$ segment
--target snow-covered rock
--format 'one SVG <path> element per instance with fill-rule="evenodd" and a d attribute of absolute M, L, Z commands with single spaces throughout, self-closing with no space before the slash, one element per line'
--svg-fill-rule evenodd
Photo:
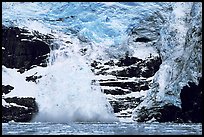
<path fill-rule="evenodd" d="M 159 54 L 153 54 L 149 53 L 149 55 L 145 58 L 143 59 L 126 54 L 120 58 L 111 59 L 107 61 L 102 62 L 98 61 L 93 61 L 92 65 L 92 69 L 96 76 L 96 80 L 100 85 L 104 93 L 107 97 L 114 110 L 114 111 L 117 115 L 117 117 L 131 117 L 132 111 L 132 110 L 142 102 L 144 97 L 149 89 L 149 85 L 151 84 L 152 80 L 153 79 L 151 79 L 158 70 L 161 63 L 161 58 L 157 55 Z M 138 93 L 139 94 L 134 94 L 134 93 Z"/>

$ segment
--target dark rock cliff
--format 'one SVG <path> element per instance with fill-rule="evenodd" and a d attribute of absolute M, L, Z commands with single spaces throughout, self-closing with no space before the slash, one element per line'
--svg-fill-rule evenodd
<path fill-rule="evenodd" d="M 10 27 L 8 28 L 4 26 L 2 28 L 2 65 L 3 65 L 9 68 L 17 68 L 21 72 L 25 71 L 30 69 L 36 65 L 46 67 L 46 60 L 50 52 L 50 48 L 48 44 L 41 40 L 37 39 L 38 37 L 37 35 L 33 35 L 28 31 L 24 29 L 20 29 L 16 27 Z M 51 39 L 50 37 L 46 37 L 46 39 Z"/>
<path fill-rule="evenodd" d="M 93 72 L 94 72 L 99 83 L 104 92 L 118 117 L 130 117 L 132 113 L 131 110 L 135 108 L 140 102 L 142 102 L 144 96 L 142 95 L 145 91 L 149 90 L 149 86 L 152 81 L 150 78 L 157 72 L 161 63 L 161 58 L 158 56 L 150 56 L 144 60 L 127 54 L 123 56 L 125 57 L 121 57 L 117 59 L 109 59 L 111 60 L 105 62 L 95 61 L 91 64 Z M 136 96 L 132 95 L 132 93 L 138 93 L 138 95 Z"/>
<path fill-rule="evenodd" d="M 45 67 L 47 66 L 46 60 L 49 55 L 50 51 L 50 46 L 46 43 L 52 40 L 53 39 L 49 36 L 42 35 L 36 32 L 31 33 L 25 29 L 21 29 L 16 27 L 9 27 L 2 26 L 2 65 L 3 65 L 8 68 L 13 68 L 18 69 L 18 72 L 23 73 L 27 70 L 28 70 L 36 66 L 40 66 Z M 2 100 L 6 102 L 6 105 L 2 105 L 2 122 L 7 122 L 13 120 L 17 122 L 26 122 L 31 120 L 34 115 L 38 112 L 38 107 L 35 98 L 30 97 L 26 98 L 19 98 L 15 97 L 9 98 L 4 98 L 4 94 L 5 95 L 11 92 L 14 88 L 16 88 L 11 85 L 2 85 Z M 28 81 L 34 81 L 38 78 L 40 78 L 40 76 L 36 77 L 37 76 L 31 76 L 26 79 Z"/>

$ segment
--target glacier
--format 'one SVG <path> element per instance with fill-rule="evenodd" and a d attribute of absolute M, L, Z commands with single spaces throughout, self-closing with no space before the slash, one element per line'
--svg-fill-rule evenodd
<path fill-rule="evenodd" d="M 202 7 L 201 3 L 177 3 L 173 5 L 173 12 L 169 16 L 169 22 L 162 28 L 161 32 L 164 35 L 161 35 L 161 40 L 157 42 L 161 44 L 155 44 L 157 49 L 158 49 L 162 58 L 162 63 L 159 70 L 155 75 L 154 78 L 151 91 L 149 92 L 145 101 L 140 104 L 133 112 L 132 117 L 136 119 L 139 118 L 137 116 L 143 106 L 144 109 L 155 108 L 153 107 L 163 106 L 167 104 L 173 104 L 173 105 L 181 108 L 181 104 L 180 93 L 183 86 L 188 85 L 188 82 L 195 82 L 198 86 L 199 80 L 202 76 L 202 24 Z"/>
<path fill-rule="evenodd" d="M 9 84 L 14 86 L 14 90 L 8 94 L 3 96 L 3 98 L 17 96 L 21 97 L 30 96 L 35 97 L 39 107 L 40 114 L 33 120 L 48 121 L 54 119 L 59 122 L 69 119 L 75 121 L 88 120 L 86 121 L 110 119 L 116 120 L 113 113 L 113 109 L 108 102 L 118 100 L 124 103 L 127 98 L 138 97 L 142 97 L 138 104 L 121 111 L 127 113 L 135 121 L 139 121 L 142 117 L 147 121 L 160 115 L 160 112 L 151 112 L 156 108 L 161 108 L 166 105 L 172 105 L 181 108 L 181 100 L 180 95 L 182 88 L 190 82 L 198 84 L 202 76 L 202 2 L 2 2 L 2 24 L 8 27 L 17 27 L 29 30 L 33 35 L 37 32 L 44 35 L 50 35 L 55 38 L 50 42 L 45 42 L 50 45 L 50 52 L 47 61 L 48 66 L 44 68 L 38 66 L 19 74 L 16 69 L 7 68 L 2 65 L 2 84 L 5 85 Z M 158 69 L 153 76 L 146 79 L 142 76 L 129 76 L 128 80 L 122 79 L 118 73 L 124 69 L 130 70 L 137 67 L 137 64 L 130 64 L 130 66 L 116 66 L 120 63 L 121 59 L 133 59 L 137 58 L 143 60 L 144 64 L 140 62 L 138 64 L 145 66 L 146 60 L 161 58 L 161 65 L 156 66 Z M 148 85 L 149 89 L 139 90 L 136 88 L 130 88 L 99 86 L 108 81 L 110 82 L 114 80 L 119 83 L 149 81 Z M 35 83 L 25 81 L 26 77 L 37 73 L 43 77 Z M 119 95 L 101 94 L 108 90 L 126 91 L 127 95 Z M 94 61 L 100 63 L 96 67 L 93 74 L 92 69 L 92 64 Z M 30 90 L 27 92 L 23 92 L 25 87 Z M 148 69 L 144 66 L 142 73 Z M 30 40 L 41 40 L 35 37 Z M 149 115 L 143 117 L 143 112 Z M 111 62 L 115 65 L 111 65 L 106 65 Z M 59 119 L 59 117 L 65 117 L 65 119 Z M 46 117 L 49 113 L 51 117 Z M 126 57 L 128 54 L 131 58 Z M 56 97 L 61 99 L 55 99 Z"/>

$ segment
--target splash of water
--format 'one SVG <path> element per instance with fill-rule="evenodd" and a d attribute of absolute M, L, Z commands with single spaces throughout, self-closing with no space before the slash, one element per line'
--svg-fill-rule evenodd
<path fill-rule="evenodd" d="M 39 113 L 34 119 L 34 121 L 49 121 L 56 122 L 79 121 L 115 121 L 116 119 L 114 116 L 113 110 L 112 108 L 101 91 L 100 87 L 96 84 L 93 84 L 92 80 L 94 79 L 94 74 L 91 72 L 90 67 L 85 59 L 80 55 L 76 53 L 71 53 L 67 47 L 67 51 L 69 53 L 69 57 L 65 56 L 65 50 L 61 51 L 57 50 L 58 52 L 53 53 L 50 57 L 52 61 L 52 65 L 47 68 L 45 76 L 40 80 L 38 84 L 40 91 L 36 99 L 39 105 Z M 58 55 L 56 58 L 56 54 Z"/>

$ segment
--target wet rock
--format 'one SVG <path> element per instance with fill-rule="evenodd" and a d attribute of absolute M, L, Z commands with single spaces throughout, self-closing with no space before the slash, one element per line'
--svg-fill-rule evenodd
<path fill-rule="evenodd" d="M 122 70 L 118 70 L 110 72 L 109 74 L 120 77 L 140 77 L 141 70 L 140 66 L 130 66 L 132 67 L 125 68 Z"/>
<path fill-rule="evenodd" d="M 14 68 L 18 69 L 18 72 L 23 73 L 27 70 L 31 69 L 36 66 L 40 66 L 45 67 L 47 66 L 47 57 L 49 56 L 50 50 L 50 46 L 48 43 L 52 42 L 52 38 L 53 39 L 51 35 L 43 35 L 36 31 L 30 32 L 28 30 L 19 28 L 17 27 L 6 27 L 2 24 L 2 65 L 3 65 L 8 68 Z M 2 99 L 7 103 L 3 105 L 2 106 L 2 122 L 7 122 L 13 120 L 17 122 L 27 122 L 31 120 L 34 115 L 38 112 L 38 107 L 36 102 L 34 98 L 29 97 L 25 98 L 19 98 L 15 97 L 11 98 L 5 98 L 4 95 Z M 13 87 L 10 85 L 2 85 L 2 94 L 7 94 L 12 91 L 15 87 Z M 38 76 L 34 75 L 26 77 L 27 82 L 28 81 L 37 82 L 38 79 L 42 77 L 43 76 Z"/>
<path fill-rule="evenodd" d="M 38 81 L 36 80 L 42 78 L 41 74 L 40 76 L 35 76 L 35 74 L 37 74 L 36 72 L 34 75 L 30 76 L 26 77 L 26 81 L 28 81 L 29 83 L 29 81 L 37 83 Z"/>
<path fill-rule="evenodd" d="M 151 77 L 159 70 L 159 67 L 162 62 L 161 58 L 158 56 L 154 56 L 150 55 L 150 56 L 143 60 L 139 58 L 131 56 L 128 52 L 123 56 L 117 59 L 111 59 L 105 62 L 95 61 L 94 60 L 92 64 L 91 62 L 92 71 L 99 77 L 97 78 L 98 82 L 103 90 L 104 94 L 112 97 L 109 101 L 112 106 L 114 110 L 114 113 L 118 113 L 118 116 L 129 117 L 131 116 L 131 109 L 135 108 L 142 101 L 141 96 L 142 98 L 142 95 L 134 98 L 135 99 L 129 100 L 116 98 L 113 96 L 124 95 L 128 97 L 126 98 L 133 98 L 128 96 L 133 92 L 143 92 L 149 89 L 149 87 L 151 80 L 147 79 Z"/>
<path fill-rule="evenodd" d="M 144 37 L 140 37 L 142 38 L 135 38 L 137 39 L 133 41 L 135 42 L 145 42 L 146 43 L 152 41 L 151 39 Z"/>
<path fill-rule="evenodd" d="M 2 48 L 3 46 L 2 55 L 2 65 L 4 65 L 8 68 L 14 68 L 21 69 L 18 71 L 22 73 L 26 70 L 31 69 L 33 65 L 34 66 L 36 65 L 45 67 L 47 63 L 46 64 L 46 60 L 50 52 L 50 49 L 48 44 L 40 40 L 39 39 L 40 38 L 45 39 L 49 39 L 49 36 L 40 36 L 40 34 L 36 32 L 32 34 L 26 30 L 15 27 L 10 27 L 8 28 L 4 26 L 2 28 Z M 38 38 L 38 39 L 34 39 L 34 38 Z"/>
<path fill-rule="evenodd" d="M 34 98 L 31 97 L 23 98 L 14 97 L 10 98 L 11 97 L 3 99 L 8 103 L 16 103 L 16 104 L 24 106 L 33 108 L 34 109 L 38 108 L 37 107 L 37 105 Z"/>
<path fill-rule="evenodd" d="M 151 77 L 159 70 L 159 66 L 160 66 L 162 62 L 161 58 L 156 56 L 157 57 L 150 57 L 145 60 L 140 59 L 135 57 L 130 57 L 120 58 L 117 63 L 112 60 L 109 61 L 104 63 L 104 64 L 96 62 L 96 61 L 91 64 L 96 75 L 101 75 L 99 74 L 106 75 L 111 75 L 119 77 L 130 77 L 128 78 L 135 77 L 142 77 L 140 76 L 147 78 Z M 111 67 L 118 68 L 119 69 L 113 69 L 111 72 Z M 110 67 L 104 67 L 105 65 L 109 65 Z M 95 71 L 96 69 L 98 71 Z"/>
<path fill-rule="evenodd" d="M 146 122 L 152 119 L 153 117 L 156 121 L 161 122 L 179 122 L 179 121 L 181 118 L 181 110 L 180 108 L 175 106 L 172 104 L 165 104 L 165 105 L 160 107 L 156 106 L 149 108 L 142 107 L 140 110 L 141 111 L 137 111 L 137 115 L 132 116 L 134 117 L 133 119 L 138 122 Z"/>
<path fill-rule="evenodd" d="M 148 84 L 149 83 L 145 83 L 141 82 L 140 83 L 134 82 L 124 82 L 116 81 L 112 82 L 111 81 L 107 82 L 102 82 L 104 83 L 100 82 L 101 87 L 102 86 L 117 87 L 123 88 L 124 89 L 128 89 L 132 92 L 136 92 L 137 91 L 139 92 L 141 90 L 147 90 L 149 89 Z"/>
<path fill-rule="evenodd" d="M 155 58 L 148 60 L 147 59 L 144 63 L 145 65 L 143 66 L 147 66 L 145 68 L 147 69 L 141 73 L 141 76 L 146 78 L 154 76 L 154 74 L 158 71 L 160 66 L 162 62 L 161 58 L 159 57 L 155 57 Z"/>
<path fill-rule="evenodd" d="M 143 60 L 136 57 L 133 57 L 129 56 L 126 54 L 127 55 L 123 58 L 120 58 L 118 63 L 115 64 L 119 67 L 124 66 L 129 66 L 134 64 L 138 62 L 141 62 Z"/>
<path fill-rule="evenodd" d="M 91 67 L 93 67 L 93 71 L 96 69 L 100 69 L 100 67 L 98 67 L 100 63 L 101 64 L 99 61 L 95 61 L 95 60 L 91 63 Z"/>
<path fill-rule="evenodd" d="M 181 99 L 182 114 L 182 118 L 184 122 L 188 122 L 199 123 L 203 122 L 202 117 L 203 115 L 202 110 L 203 105 L 202 104 L 202 77 L 199 81 L 199 83 L 197 86 L 195 83 L 189 82 L 189 86 L 184 86 L 182 90 L 181 91 L 180 95 Z"/>
<path fill-rule="evenodd" d="M 181 110 L 180 108 L 170 104 L 166 104 L 168 105 L 164 105 L 161 109 L 158 110 L 159 114 L 161 114 L 158 118 L 157 116 L 158 122 L 178 122 L 179 118 L 180 120 L 181 114 Z"/>
<path fill-rule="evenodd" d="M 2 85 L 2 96 L 4 92 L 4 94 L 6 94 L 10 93 L 12 89 L 13 91 L 14 87 L 9 85 L 4 86 L 6 85 Z"/>
<path fill-rule="evenodd" d="M 114 66 L 115 65 L 113 60 L 111 60 L 109 61 L 104 63 L 104 65 Z"/>
<path fill-rule="evenodd" d="M 8 103 L 12 103 L 8 106 L 3 106 L 2 104 L 2 121 L 3 123 L 8 122 L 12 120 L 14 120 L 16 122 L 27 122 L 31 121 L 33 117 L 37 114 L 38 110 L 38 107 L 36 101 L 35 103 L 35 99 L 30 97 L 26 98 L 20 98 L 15 97 L 11 98 L 7 98 L 3 99 Z M 16 105 L 13 105 L 14 104 Z"/>
<path fill-rule="evenodd" d="M 124 95 L 132 92 L 128 90 L 129 91 L 117 88 L 114 89 L 103 89 L 103 91 L 105 94 L 118 95 Z"/>
<path fill-rule="evenodd" d="M 119 98 L 118 100 L 111 100 L 109 101 L 112 107 L 113 107 L 114 113 L 117 113 L 123 110 L 132 109 L 136 107 L 141 101 L 141 100 L 140 98 L 132 97 L 127 97 L 123 98 Z"/>

